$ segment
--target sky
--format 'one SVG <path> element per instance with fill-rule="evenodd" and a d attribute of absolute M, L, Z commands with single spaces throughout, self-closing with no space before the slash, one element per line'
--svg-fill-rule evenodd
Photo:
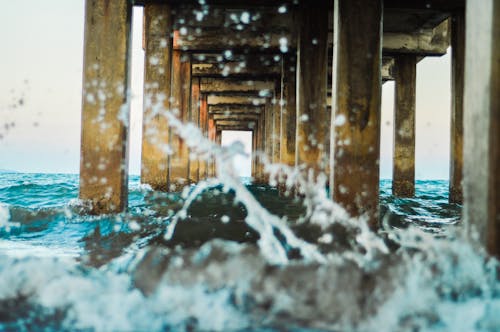
<path fill-rule="evenodd" d="M 25 172 L 78 173 L 79 165 L 84 13 L 84 0 L 18 0 L 3 2 L 0 17 L 0 168 Z M 421 179 L 447 179 L 449 175 L 450 83 L 450 58 L 448 54 L 442 57 L 423 59 L 417 67 L 416 156 L 416 178 Z M 144 54 L 142 50 L 142 8 L 134 8 L 132 48 L 132 94 L 130 140 L 130 174 L 140 174 L 140 146 L 142 126 L 142 93 Z M 382 178 L 390 178 L 392 174 L 392 153 L 394 84 L 390 82 L 383 85 L 382 106 L 382 123 L 380 173 Z"/>

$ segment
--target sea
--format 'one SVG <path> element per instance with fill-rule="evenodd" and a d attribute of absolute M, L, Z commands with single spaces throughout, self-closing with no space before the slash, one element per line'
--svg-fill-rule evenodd
<path fill-rule="evenodd" d="M 97 216 L 89 214 L 78 198 L 79 176 L 74 174 L 45 174 L 2 172 L 0 176 L 0 331 L 500 331 L 500 297 L 499 264 L 471 240 L 461 219 L 461 205 L 448 203 L 448 182 L 417 180 L 415 198 L 398 198 L 391 195 L 391 180 L 380 181 L 380 199 L 381 227 L 377 233 L 371 232 L 364 218 L 352 218 L 329 198 L 324 187 L 308 182 L 300 189 L 279 192 L 275 186 L 253 184 L 250 178 L 212 178 L 177 194 L 155 193 L 136 176 L 130 176 L 128 211 L 123 213 Z"/>

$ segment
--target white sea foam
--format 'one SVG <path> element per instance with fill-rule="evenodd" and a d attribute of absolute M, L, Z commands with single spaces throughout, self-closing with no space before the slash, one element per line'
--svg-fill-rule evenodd
<path fill-rule="evenodd" d="M 0 204 L 0 229 L 3 228 L 8 228 L 9 226 L 10 212 L 7 206 Z"/>

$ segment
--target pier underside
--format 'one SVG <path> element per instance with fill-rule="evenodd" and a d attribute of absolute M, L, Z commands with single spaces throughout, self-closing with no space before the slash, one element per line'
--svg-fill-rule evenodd
<path fill-rule="evenodd" d="M 325 175 L 333 199 L 340 204 L 354 217 L 365 216 L 373 230 L 379 225 L 378 214 L 381 84 L 394 80 L 396 88 L 395 106 L 393 195 L 411 198 L 414 194 L 415 170 L 415 100 L 416 64 L 425 57 L 443 55 L 452 46 L 452 112 L 450 201 L 460 203 L 468 195 L 462 192 L 464 134 L 464 84 L 464 63 L 474 62 L 468 57 L 469 20 L 465 28 L 465 18 L 478 4 L 465 6 L 465 0 L 363 0 L 307 1 L 239 0 L 187 1 L 159 1 L 135 1 L 135 5 L 144 6 L 143 46 L 145 51 L 144 113 L 141 180 L 157 190 L 180 191 L 186 186 L 215 175 L 214 161 L 204 159 L 172 127 L 165 110 L 169 110 L 182 122 L 195 124 L 207 139 L 218 143 L 223 130 L 250 130 L 253 135 L 253 176 L 256 181 L 267 181 L 262 162 L 281 163 L 318 176 Z M 114 212 L 126 208 L 127 123 L 128 111 L 128 51 L 130 35 L 130 2 L 126 0 L 87 0 L 84 72 L 81 180 L 81 198 L 91 201 L 96 213 Z M 499 243 L 498 159 L 498 107 L 498 74 L 476 79 L 487 80 L 491 89 L 482 96 L 489 101 L 488 107 L 474 110 L 488 119 L 490 137 L 484 153 L 488 158 L 488 166 L 482 174 L 490 178 L 485 183 L 489 203 L 498 206 L 487 216 L 491 221 L 483 231 Z M 491 34 L 491 52 L 485 55 L 481 49 L 474 49 L 490 63 L 492 72 L 498 71 L 498 2 L 487 0 L 493 9 L 493 17 L 484 30 Z M 108 97 L 100 104 L 88 96 L 101 91 Z M 500 254 L 498 245 L 489 245 L 491 253 Z M 476 127 L 468 135 L 482 135 Z M 471 81 L 469 95 L 475 87 Z"/>

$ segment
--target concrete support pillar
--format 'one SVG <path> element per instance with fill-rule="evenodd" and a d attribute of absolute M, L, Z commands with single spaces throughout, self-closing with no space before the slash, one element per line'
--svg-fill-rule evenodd
<path fill-rule="evenodd" d="M 220 147 L 221 143 L 221 131 L 216 128 L 215 131 L 215 143 L 217 143 Z M 211 165 L 212 169 L 211 173 L 212 171 L 213 176 L 217 176 L 217 166 L 216 159 L 213 159 Z"/>
<path fill-rule="evenodd" d="M 255 133 L 256 139 L 256 150 L 255 148 L 256 154 L 255 158 L 256 168 L 256 173 L 254 178 L 256 183 L 265 183 L 264 172 L 264 167 L 260 155 L 262 153 L 265 151 L 265 108 L 262 108 L 260 115 L 259 114 L 259 119 L 257 123 L 258 129 Z"/>
<path fill-rule="evenodd" d="M 296 138 L 296 115 L 297 111 L 296 104 L 296 64 L 294 60 L 292 60 L 290 56 L 283 56 L 282 79 L 283 103 L 283 111 L 281 120 L 282 126 L 280 139 L 281 161 L 288 166 L 295 166 L 296 160 L 296 146 L 295 142 Z"/>
<path fill-rule="evenodd" d="M 382 20 L 382 0 L 334 0 L 334 38 L 332 96 L 332 145 L 331 162 L 332 166 L 331 181 L 333 199 L 344 207 L 353 216 L 367 215 L 370 227 L 375 229 L 378 225 L 379 203 L 379 167 L 381 88 L 381 42 Z"/>
<path fill-rule="evenodd" d="M 220 146 L 221 145 L 222 131 L 217 129 L 216 130 L 216 134 L 215 139 L 216 143 Z M 213 171 L 214 175 L 217 175 L 217 167 L 216 160 L 213 160 L 215 161 L 211 164 L 214 166 L 212 166 L 214 170 Z"/>
<path fill-rule="evenodd" d="M 416 68 L 417 60 L 416 55 L 408 54 L 402 54 L 395 57 L 395 94 L 394 117 L 394 145 L 393 168 L 393 178 L 392 191 L 393 195 L 400 197 L 413 197 L 415 193 L 415 119 L 416 97 Z"/>
<path fill-rule="evenodd" d="M 252 155 L 251 172 L 251 177 L 254 179 L 258 178 L 257 177 L 257 166 L 258 168 L 256 155 L 257 151 L 257 137 L 259 129 L 259 125 L 258 120 L 252 132 L 252 147 L 251 151 Z"/>
<path fill-rule="evenodd" d="M 208 122 L 208 137 L 212 142 L 216 142 L 216 129 L 215 122 L 212 116 L 209 113 Z M 209 160 L 207 165 L 208 169 L 207 168 L 208 177 L 214 177 L 215 175 L 215 161 L 216 160 L 213 159 Z"/>
<path fill-rule="evenodd" d="M 464 126 L 464 206 L 463 213 L 466 224 L 478 231 L 478 238 L 490 254 L 500 258 L 500 108 L 500 2 L 496 0 L 466 1 L 466 20 L 467 24 L 465 46 Z M 469 232 L 474 239 L 475 232 Z"/>
<path fill-rule="evenodd" d="M 170 36 L 172 29 L 171 10 L 169 5 L 147 3 L 144 7 L 144 46 L 145 50 L 144 91 L 143 133 L 142 142 L 141 171 L 141 182 L 148 184 L 155 190 L 167 190 L 168 168 L 168 155 L 167 151 L 169 131 L 168 121 L 164 113 L 169 110 L 172 42 Z"/>
<path fill-rule="evenodd" d="M 463 176 L 463 104 L 464 82 L 465 43 L 465 21 L 464 12 L 459 12 L 452 15 L 451 34 L 452 53 L 451 76 L 451 128 L 450 151 L 450 170 L 449 199 L 450 203 L 454 203 L 463 204 L 462 180 Z"/>
<path fill-rule="evenodd" d="M 191 83 L 191 60 L 189 54 L 184 54 L 180 51 L 174 49 L 172 57 L 172 76 L 171 93 L 172 97 L 171 104 L 171 109 L 183 122 L 187 122 L 189 119 Z M 169 191 L 180 191 L 184 186 L 188 184 L 189 172 L 189 153 L 188 148 L 183 139 L 176 134 L 171 132 L 170 135 L 170 146 L 173 151 L 169 159 L 169 182 L 168 187 Z"/>
<path fill-rule="evenodd" d="M 273 137 L 274 133 L 274 121 L 273 123 L 274 115 L 274 108 L 272 104 L 270 99 L 266 100 L 265 109 L 265 143 L 264 141 L 265 148 L 265 152 L 269 162 L 273 162 L 273 155 L 274 141 Z"/>
<path fill-rule="evenodd" d="M 123 211 L 127 207 L 128 191 L 128 133 L 129 111 L 129 63 L 132 8 L 129 0 L 87 0 L 85 7 L 85 27 L 82 106 L 81 156 L 80 165 L 80 199 L 91 203 L 92 213 L 111 213 Z"/>
<path fill-rule="evenodd" d="M 206 94 L 202 94 L 201 97 L 200 102 L 199 117 L 200 125 L 200 129 L 203 133 L 205 135 L 203 136 L 208 138 L 208 102 L 207 98 L 208 98 Z M 207 161 L 205 160 L 200 160 L 199 163 L 199 178 L 202 179 L 206 179 L 208 174 L 207 173 Z"/>
<path fill-rule="evenodd" d="M 200 109 L 201 105 L 200 86 L 200 78 L 193 78 L 191 85 L 191 98 L 190 117 L 190 121 L 195 124 L 200 128 Z M 199 181 L 200 175 L 199 176 L 200 161 L 197 156 L 190 152 L 189 169 L 189 183 L 196 183 Z"/>
<path fill-rule="evenodd" d="M 314 170 L 316 174 L 324 172 L 328 165 L 324 143 L 329 133 L 329 124 L 326 120 L 327 94 L 327 81 L 328 59 L 327 55 L 328 43 L 328 1 L 301 2 L 298 26 L 297 79 L 297 147 L 298 164 Z"/>
<path fill-rule="evenodd" d="M 280 101 L 281 99 L 281 85 L 279 82 L 276 87 L 274 92 L 274 96 L 272 101 L 273 115 L 273 131 L 272 140 L 273 144 L 272 160 L 273 163 L 281 163 L 280 144 L 281 133 L 282 109 Z"/>

